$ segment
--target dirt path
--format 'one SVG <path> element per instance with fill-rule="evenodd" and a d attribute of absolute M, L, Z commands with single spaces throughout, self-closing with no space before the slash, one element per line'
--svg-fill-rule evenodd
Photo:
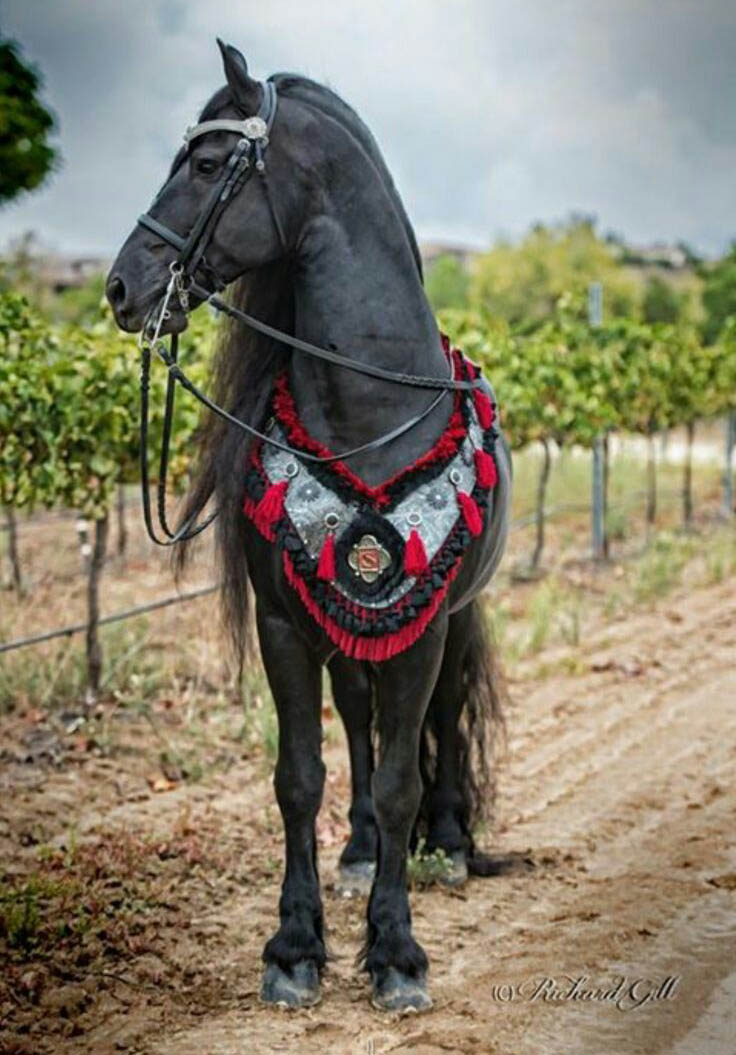
<path fill-rule="evenodd" d="M 116 824 L 167 831 L 184 806 L 193 828 L 202 817 L 226 834 L 236 830 L 250 881 L 235 888 L 210 884 L 193 925 L 170 938 L 170 955 L 196 962 L 208 976 L 211 996 L 186 1010 L 160 993 L 118 993 L 106 1017 L 78 1038 L 58 1039 L 53 1050 L 61 1052 L 140 1052 L 146 1055 L 237 1055 L 251 1053 L 445 1055 L 456 1052 L 528 1055 L 732 1055 L 736 1050 L 736 734 L 736 592 L 733 581 L 681 595 L 603 628 L 576 651 L 576 674 L 549 673 L 542 679 L 530 662 L 514 683 L 508 752 L 500 780 L 499 827 L 495 848 L 528 852 L 537 866 L 527 875 L 471 882 L 459 893 L 434 888 L 412 896 L 416 933 L 430 955 L 434 1011 L 422 1018 L 388 1019 L 369 1008 L 367 983 L 352 966 L 362 933 L 364 903 L 340 899 L 332 889 L 347 787 L 343 748 L 328 749 L 329 779 L 322 829 L 326 916 L 334 959 L 325 978 L 323 1003 L 313 1011 L 290 1014 L 263 1009 L 257 999 L 261 948 L 276 919 L 278 869 L 257 877 L 265 856 L 279 856 L 279 828 L 267 777 L 255 762 L 239 768 L 237 780 L 217 780 L 134 801 L 124 795 L 114 808 L 102 788 L 79 810 L 79 776 L 60 771 L 47 791 L 79 811 L 79 836 Z M 16 817 L 41 805 L 30 792 L 16 801 Z M 582 997 L 593 989 L 608 991 L 607 1000 Z M 550 670 L 565 670 L 552 656 Z"/>

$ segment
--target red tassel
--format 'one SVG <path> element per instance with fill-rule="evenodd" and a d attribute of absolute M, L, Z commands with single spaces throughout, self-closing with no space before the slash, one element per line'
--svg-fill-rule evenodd
<path fill-rule="evenodd" d="M 474 391 L 474 396 L 475 406 L 479 422 L 483 429 L 488 429 L 492 425 L 494 417 L 493 407 L 489 396 L 482 390 L 477 387 Z"/>
<path fill-rule="evenodd" d="M 330 531 L 326 537 L 319 558 L 317 572 L 317 578 L 332 582 L 336 577 L 335 548 L 334 534 Z"/>
<path fill-rule="evenodd" d="M 472 536 L 478 536 L 482 532 L 483 524 L 480 511 L 474 499 L 468 494 L 458 490 L 457 497 L 466 525 Z"/>
<path fill-rule="evenodd" d="M 421 537 L 416 529 L 412 529 L 408 540 L 405 547 L 404 560 L 404 569 L 407 575 L 417 577 L 426 571 L 428 567 L 428 561 L 424 545 Z"/>
<path fill-rule="evenodd" d="M 477 484 L 482 488 L 487 489 L 493 488 L 497 481 L 497 471 L 495 462 L 492 456 L 483 450 L 476 450 L 474 455 L 475 463 Z"/>
<path fill-rule="evenodd" d="M 254 510 L 253 519 L 260 530 L 268 530 L 283 516 L 285 497 L 289 482 L 285 480 L 278 483 L 273 484 L 267 489 Z"/>

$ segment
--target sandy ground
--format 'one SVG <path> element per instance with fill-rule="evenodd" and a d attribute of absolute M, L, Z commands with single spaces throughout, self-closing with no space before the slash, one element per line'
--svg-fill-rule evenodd
<path fill-rule="evenodd" d="M 344 830 L 348 772 L 342 742 L 329 743 L 326 754 L 330 774 L 319 827 L 326 916 L 333 959 L 325 976 L 323 1002 L 312 1011 L 287 1014 L 258 1004 L 261 947 L 275 925 L 280 870 L 280 826 L 263 760 L 245 759 L 197 783 L 150 789 L 133 761 L 65 754 L 54 763 L 19 757 L 9 728 L 0 785 L 0 850 L 18 872 L 28 867 L 37 825 L 70 854 L 65 827 L 74 818 L 76 844 L 96 846 L 116 832 L 118 846 L 144 832 L 157 843 L 154 858 L 139 848 L 132 867 L 155 883 L 149 926 L 117 937 L 108 930 L 109 959 L 83 955 L 78 944 L 55 964 L 61 938 L 26 964 L 12 962 L 0 1004 L 3 1055 L 52 1052 L 199 1055 L 292 1052 L 349 1055 L 481 1053 L 528 1055 L 732 1055 L 736 1050 L 736 668 L 736 589 L 733 581 L 676 595 L 600 628 L 575 650 L 575 671 L 565 674 L 564 650 L 549 656 L 545 676 L 528 664 L 515 679 L 495 831 L 489 847 L 526 853 L 535 865 L 527 874 L 470 882 L 459 892 L 434 887 L 411 895 L 416 934 L 430 955 L 434 1010 L 421 1018 L 383 1016 L 369 1006 L 367 981 L 353 966 L 362 935 L 364 901 L 339 898 L 332 885 Z M 121 884 L 109 866 L 83 864 L 57 861 L 92 891 Z"/>

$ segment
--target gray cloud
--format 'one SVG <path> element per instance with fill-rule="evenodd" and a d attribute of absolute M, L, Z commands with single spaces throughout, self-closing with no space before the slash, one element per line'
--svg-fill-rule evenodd
<path fill-rule="evenodd" d="M 214 36 L 226 37 L 243 49 L 256 76 L 289 68 L 328 83 L 360 112 L 380 142 L 421 237 L 456 239 L 481 245 L 500 233 L 519 234 L 534 220 L 560 218 L 573 208 L 598 214 L 604 229 L 615 229 L 635 241 L 686 239 L 706 251 L 719 251 L 736 232 L 732 178 L 736 165 L 736 8 L 730 0 L 512 0 L 376 0 L 371 6 L 348 0 L 328 10 L 322 0 L 244 0 L 224 11 L 192 0 L 58 0 L 53 5 L 5 0 L 3 31 L 17 37 L 45 73 L 49 100 L 59 115 L 65 165 L 49 187 L 0 213 L 0 241 L 31 227 L 60 248 L 113 252 L 162 179 L 185 126 L 223 78 Z"/>

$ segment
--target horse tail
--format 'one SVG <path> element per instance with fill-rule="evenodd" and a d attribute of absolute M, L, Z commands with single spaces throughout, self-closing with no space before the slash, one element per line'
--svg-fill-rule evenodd
<path fill-rule="evenodd" d="M 498 746 L 505 741 L 504 704 L 507 696 L 506 685 L 492 633 L 480 601 L 476 599 L 464 609 L 451 616 L 442 667 L 424 725 L 420 745 L 420 770 L 425 790 L 419 820 L 420 829 L 426 829 L 432 805 L 432 791 L 436 770 L 436 758 L 439 738 L 449 734 L 455 721 L 456 765 L 453 810 L 464 836 L 468 873 L 478 875 L 491 875 L 497 872 L 496 860 L 480 852 L 476 847 L 473 832 L 476 826 L 491 819 L 496 795 L 496 774 L 493 762 Z"/>

